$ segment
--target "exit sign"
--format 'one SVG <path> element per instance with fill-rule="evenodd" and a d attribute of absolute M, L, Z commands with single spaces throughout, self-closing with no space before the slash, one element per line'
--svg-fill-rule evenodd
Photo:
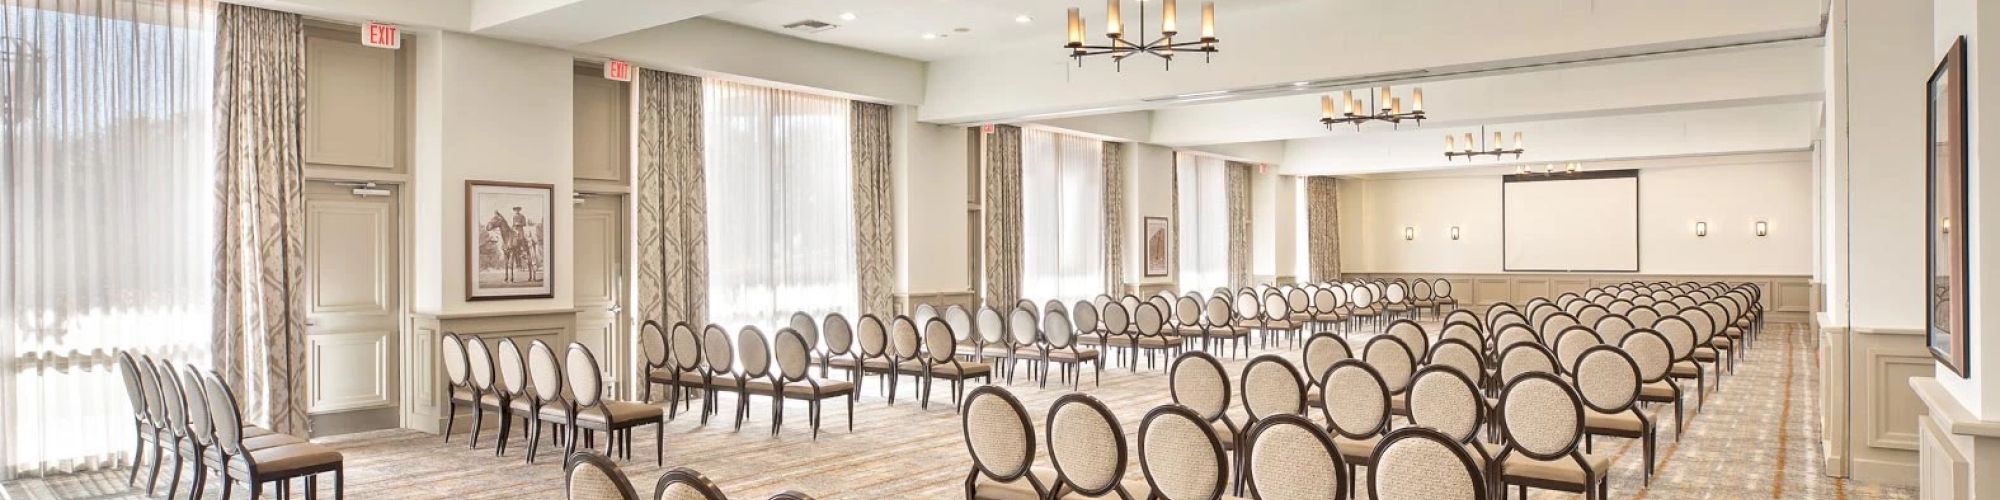
<path fill-rule="evenodd" d="M 626 82 L 632 81 L 630 62 L 614 59 L 607 60 L 604 66 L 604 77 L 611 80 Z"/>
<path fill-rule="evenodd" d="M 400 49 L 400 28 L 395 25 L 372 22 L 368 22 L 363 29 L 363 42 L 364 46 L 391 49 Z"/>

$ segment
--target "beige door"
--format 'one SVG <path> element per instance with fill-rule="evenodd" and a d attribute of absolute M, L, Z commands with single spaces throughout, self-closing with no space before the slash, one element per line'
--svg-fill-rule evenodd
<path fill-rule="evenodd" d="M 398 380 L 397 353 L 401 308 L 399 202 L 393 185 L 360 190 L 351 185 L 315 181 L 306 183 L 305 276 L 307 334 L 305 343 L 309 405 L 315 436 L 391 427 L 398 425 L 396 408 Z"/>
<path fill-rule="evenodd" d="M 619 395 L 629 386 L 631 345 L 626 331 L 624 270 L 627 264 L 626 253 L 623 195 L 584 195 L 574 212 L 575 264 L 576 271 L 574 300 L 578 311 L 577 341 L 589 347 L 599 361 L 609 388 Z"/>

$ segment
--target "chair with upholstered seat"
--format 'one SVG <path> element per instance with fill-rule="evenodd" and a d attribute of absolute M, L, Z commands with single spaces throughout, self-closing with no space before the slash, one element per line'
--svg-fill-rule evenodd
<path fill-rule="evenodd" d="M 669 471 L 657 481 L 653 500 L 728 500 L 728 498 L 714 482 L 699 472 L 687 467 L 678 467 Z"/>
<path fill-rule="evenodd" d="M 1249 428 L 1243 452 L 1239 453 L 1242 481 L 1246 483 L 1251 498 L 1262 500 L 1344 500 L 1350 490 L 1348 469 L 1344 464 L 1333 440 L 1325 431 L 1302 415 L 1285 414 L 1269 416 Z"/>
<path fill-rule="evenodd" d="M 654 384 L 662 384 L 670 387 L 676 384 L 673 376 L 670 339 L 663 326 L 657 321 L 649 319 L 642 322 L 638 333 L 639 349 L 644 365 L 642 370 L 641 389 L 641 400 L 649 402 L 653 401 L 652 392 Z"/>
<path fill-rule="evenodd" d="M 149 442 L 156 442 L 158 428 L 154 423 L 153 417 L 157 403 L 156 386 L 151 386 L 146 381 L 152 377 L 144 374 L 137 360 L 127 351 L 120 350 L 117 354 L 117 361 L 122 379 L 129 399 L 135 433 L 135 444 L 128 476 L 128 484 L 135 484 L 142 460 Z M 156 451 L 155 465 L 159 457 Z"/>
<path fill-rule="evenodd" d="M 1475 346 L 1460 339 L 1448 338 L 1439 341 L 1424 358 L 1421 365 L 1425 367 L 1439 366 L 1452 368 L 1467 377 L 1479 387 L 1487 387 L 1486 380 L 1489 376 L 1486 360 Z"/>
<path fill-rule="evenodd" d="M 639 500 L 638 494 L 628 478 L 617 465 L 605 457 L 590 451 L 584 451 L 571 454 L 566 460 L 564 474 L 564 500 Z"/>
<path fill-rule="evenodd" d="M 1676 423 L 1676 441 L 1681 438 L 1684 417 L 1681 388 L 1669 375 L 1672 363 L 1670 343 L 1662 335 L 1652 329 L 1636 329 L 1625 337 L 1620 346 L 1633 360 L 1638 370 L 1640 387 L 1637 401 L 1649 403 L 1671 403 L 1674 407 Z"/>
<path fill-rule="evenodd" d="M 1592 437 L 1600 435 L 1642 439 L 1645 463 L 1644 471 L 1646 484 L 1650 484 L 1655 442 L 1654 422 L 1637 406 L 1640 389 L 1640 377 L 1638 365 L 1628 354 L 1614 346 L 1603 345 L 1592 347 L 1580 356 L 1575 366 L 1573 379 L 1584 409 L 1585 453 L 1593 452 Z"/>
<path fill-rule="evenodd" d="M 502 410 L 498 412 L 500 427 L 495 449 L 495 456 L 503 456 L 516 418 L 521 419 L 525 427 L 532 424 L 540 411 L 530 393 L 525 358 L 518 344 L 511 338 L 504 338 L 498 344 L 496 366 L 500 376 L 496 387 Z"/>
<path fill-rule="evenodd" d="M 578 432 L 601 431 L 606 432 L 607 454 L 622 455 L 629 460 L 631 454 L 631 429 L 652 424 L 656 431 L 656 463 L 664 464 L 664 432 L 665 416 L 662 408 L 648 404 L 614 400 L 603 397 L 602 371 L 594 355 L 583 343 L 571 342 L 567 352 L 564 382 L 573 398 L 568 413 L 570 435 L 567 440 L 568 452 L 575 452 Z"/>
<path fill-rule="evenodd" d="M 887 354 L 890 362 L 888 381 L 888 397 L 890 405 L 894 405 L 898 395 L 897 387 L 903 375 L 915 377 L 920 389 L 924 387 L 924 370 L 923 335 L 914 319 L 908 316 L 898 315 L 891 321 Z"/>
<path fill-rule="evenodd" d="M 955 354 L 955 336 L 949 324 L 934 317 L 925 327 L 922 339 L 926 350 L 925 355 L 916 366 L 905 366 L 900 369 L 918 369 L 924 379 L 921 391 L 921 406 L 927 408 L 935 380 L 947 380 L 951 385 L 951 402 L 956 409 L 962 400 L 965 384 L 970 380 L 977 379 L 987 383 L 991 381 L 992 367 L 986 364 L 961 360 Z M 1059 311 L 1050 316 L 1063 316 Z"/>
<path fill-rule="evenodd" d="M 802 334 L 794 329 L 787 328 L 779 331 L 775 343 L 775 357 L 777 368 L 770 379 L 750 380 L 747 391 L 775 397 L 773 408 L 773 435 L 777 435 L 783 427 L 785 399 L 797 399 L 809 402 L 808 417 L 815 440 L 819 433 L 821 417 L 821 400 L 844 397 L 847 401 L 848 431 L 853 430 L 853 405 L 857 393 L 853 383 L 839 380 L 817 380 L 810 375 L 811 353 Z"/>
<path fill-rule="evenodd" d="M 1159 308 L 1157 304 L 1145 303 L 1136 308 L 1132 317 L 1134 330 L 1132 366 L 1136 371 L 1139 354 L 1145 354 L 1147 367 L 1151 369 L 1155 364 L 1157 354 L 1163 352 L 1172 353 L 1180 351 L 1185 344 L 1185 338 L 1166 332 L 1169 311 Z"/>
<path fill-rule="evenodd" d="M 705 351 L 701 338 L 687 322 L 675 322 L 668 340 L 668 364 L 663 369 L 651 372 L 648 376 L 649 380 L 662 381 L 668 385 L 668 399 L 669 419 L 675 418 L 682 409 L 692 403 L 694 391 L 706 389 L 709 375 L 703 371 L 702 361 Z"/>
<path fill-rule="evenodd" d="M 1624 337 L 1637 327 L 1628 317 L 1618 314 L 1607 314 L 1591 325 L 1592 330 L 1606 345 L 1618 345 L 1622 343 Z"/>
<path fill-rule="evenodd" d="M 501 417 L 495 420 L 503 420 L 506 413 L 506 407 L 497 383 L 498 377 L 493 356 L 484 339 L 477 336 L 461 337 L 465 344 L 465 353 L 470 371 L 470 383 L 476 403 L 472 405 L 474 410 L 471 433 L 468 440 L 469 447 L 476 448 L 478 439 L 483 429 L 484 418 L 488 411 Z"/>
<path fill-rule="evenodd" d="M 465 344 L 459 335 L 448 332 L 440 337 L 440 355 L 446 377 L 444 392 L 448 395 L 445 417 L 445 428 L 442 434 L 445 442 L 449 442 L 458 415 L 457 411 L 460 404 L 478 405 L 479 395 L 471 380 L 471 371 Z"/>
<path fill-rule="evenodd" d="M 1433 287 L 1436 298 L 1435 299 L 1441 307 L 1454 311 L 1458 310 L 1459 301 L 1452 294 L 1452 284 L 1448 279 L 1440 278 L 1433 282 Z"/>
<path fill-rule="evenodd" d="M 713 415 L 720 410 L 717 396 L 719 392 L 731 392 L 736 394 L 739 400 L 743 398 L 743 388 L 747 380 L 736 369 L 736 351 L 731 338 L 720 325 L 710 324 L 704 328 L 701 342 L 703 357 L 702 388 L 703 394 L 701 423 L 705 425 Z"/>
<path fill-rule="evenodd" d="M 1672 362 L 1668 372 L 1670 378 L 1678 380 L 1694 379 L 1697 383 L 1697 412 L 1705 403 L 1705 395 L 1707 391 L 1706 377 L 1700 362 L 1695 356 L 1701 341 L 1690 321 L 1677 315 L 1661 317 L 1650 329 L 1657 332 L 1669 343 Z"/>
<path fill-rule="evenodd" d="M 1214 344 L 1222 342 L 1231 342 L 1238 351 L 1238 357 L 1247 354 L 1247 343 L 1243 341 L 1248 337 L 1248 329 L 1240 326 L 1233 320 L 1231 303 L 1226 295 L 1216 295 L 1211 297 L 1204 303 L 1203 314 L 1205 349 L 1214 349 Z"/>
<path fill-rule="evenodd" d="M 1488 423 L 1491 410 L 1488 399 L 1484 397 L 1479 386 L 1471 376 L 1453 367 L 1444 365 L 1430 365 L 1419 371 L 1413 379 L 1410 391 L 1410 424 L 1436 430 L 1478 455 L 1479 465 L 1484 470 L 1499 448 L 1479 439 L 1480 430 L 1485 429 L 1491 434 L 1493 429 Z"/>
<path fill-rule="evenodd" d="M 1145 489 L 1143 484 L 1127 484 L 1125 473 L 1128 462 L 1126 435 L 1115 416 L 1102 402 L 1087 394 L 1073 393 L 1060 397 L 1049 409 L 1045 429 L 1051 462 L 1057 471 L 1054 486 L 1060 495 L 1049 495 L 1053 499 L 1071 493 L 1091 497 L 1106 497 L 1115 495 L 1126 500 L 1150 496 L 1150 490 L 1134 493 L 1134 489 Z"/>
<path fill-rule="evenodd" d="M 1199 352 L 1187 352 L 1176 358 L 1169 368 L 1169 391 L 1174 403 L 1192 410 L 1202 417 L 1205 423 L 1215 428 L 1224 449 L 1233 450 L 1241 431 L 1227 416 L 1232 390 L 1228 374 L 1221 363 L 1210 354 Z"/>
<path fill-rule="evenodd" d="M 1041 332 L 1036 314 L 1031 309 L 1017 308 L 1010 313 L 1006 326 L 1008 333 L 1005 339 L 1005 346 L 1009 353 L 1005 367 L 1007 374 L 1007 382 L 1011 385 L 1019 369 L 1015 363 L 1025 361 L 1028 366 L 1030 379 L 1039 375 L 1041 340 Z M 1105 307 L 1100 320 L 1109 328 L 1124 317 L 1119 313 L 1123 308 L 1114 303 Z"/>
<path fill-rule="evenodd" d="M 973 464 L 964 481 L 964 498 L 1004 500 L 1044 498 L 1050 491 L 1032 467 L 1036 454 L 1036 434 L 1027 411 L 1016 397 L 1002 387 L 989 385 L 975 388 L 967 396 L 961 416 L 961 431 Z"/>
<path fill-rule="evenodd" d="M 1417 369 L 1416 356 L 1421 352 L 1411 348 L 1400 339 L 1392 336 L 1384 335 L 1373 338 L 1362 348 L 1361 359 L 1374 369 L 1385 384 L 1389 400 L 1387 408 L 1390 415 L 1407 415 L 1407 390 L 1410 378 Z"/>
<path fill-rule="evenodd" d="M 1094 384 L 1100 385 L 1104 367 L 1100 350 L 1078 347 L 1077 328 L 1072 326 L 1068 316 L 1058 311 L 1044 315 L 1042 319 L 1042 333 L 1044 341 L 1041 346 L 1040 358 L 1042 362 L 1041 386 L 1046 387 L 1049 377 L 1048 371 L 1052 366 L 1062 365 L 1061 375 L 1071 381 L 1074 389 L 1080 389 L 1081 367 L 1085 362 L 1094 365 Z M 1093 326 L 1096 321 L 1094 309 L 1088 301 L 1079 301 L 1076 311 L 1089 315 Z M 954 378 L 955 395 L 964 377 Z M 938 363 L 953 364 L 957 362 L 947 360 Z M 985 373 L 986 369 L 981 365 L 980 372 Z"/>
<path fill-rule="evenodd" d="M 1259 422 L 1268 417 L 1279 415 L 1303 415 L 1306 409 L 1304 380 L 1296 367 L 1288 360 L 1276 354 L 1265 354 L 1252 359 L 1243 369 L 1243 374 L 1239 382 L 1246 419 L 1241 425 L 1243 432 L 1247 432 Z M 1242 487 L 1243 478 L 1239 475 L 1238 490 Z M 1243 443 L 1246 436 L 1239 436 L 1236 442 Z M 1239 453 L 1239 461 L 1244 457 Z"/>
<path fill-rule="evenodd" d="M 738 348 L 735 354 L 740 358 L 739 373 L 742 383 L 735 413 L 735 428 L 740 430 L 744 421 L 749 418 L 750 404 L 755 396 L 765 396 L 770 400 L 773 419 L 771 434 L 776 435 L 780 427 L 779 411 L 783 404 L 773 386 L 771 369 L 772 357 L 769 337 L 755 326 L 744 326 L 737 335 Z"/>
<path fill-rule="evenodd" d="M 1529 343 L 1513 345 L 1503 352 L 1499 358 L 1495 375 L 1495 385 L 1504 387 L 1523 375 L 1535 373 L 1558 374 L 1562 373 L 1554 354 L 1541 345 Z"/>
<path fill-rule="evenodd" d="M 1320 286 L 1315 289 L 1311 296 L 1311 304 L 1312 308 L 1311 321 L 1317 326 L 1316 331 L 1325 332 L 1334 331 L 1336 327 L 1345 327 L 1346 322 L 1344 290 L 1338 287 L 1326 286 Z"/>
<path fill-rule="evenodd" d="M 1425 329 L 1419 324 L 1412 320 L 1406 319 L 1399 319 L 1391 322 L 1389 326 L 1383 331 L 1385 335 L 1400 340 L 1412 355 L 1420 356 L 1428 351 L 1431 343 L 1430 337 Z"/>
<path fill-rule="evenodd" d="M 1392 319 L 1401 318 L 1407 318 L 1413 316 L 1414 308 L 1408 290 L 1408 285 L 1400 280 L 1388 283 L 1383 290 L 1384 317 Z"/>
<path fill-rule="evenodd" d="M 527 353 L 528 373 L 531 383 L 530 398 L 536 419 L 526 431 L 527 450 L 525 461 L 532 465 L 538 453 L 544 423 L 558 431 L 551 435 L 552 444 L 558 444 L 566 435 L 570 420 L 570 401 L 565 395 L 563 390 L 565 382 L 560 363 L 553 350 L 545 341 L 537 339 L 531 342 Z"/>
<path fill-rule="evenodd" d="M 829 376 L 830 364 L 835 357 L 845 358 L 849 357 L 854 346 L 855 337 L 853 324 L 849 322 L 843 314 L 836 312 L 824 316 L 821 331 L 823 348 L 817 350 L 820 368 L 820 376 L 824 378 Z"/>
<path fill-rule="evenodd" d="M 1153 498 L 1163 500 L 1219 500 L 1228 488 L 1231 467 L 1218 432 L 1196 411 L 1180 405 L 1162 405 L 1151 410 L 1141 422 L 1137 445 L 1140 464 Z"/>
<path fill-rule="evenodd" d="M 1378 448 L 1376 461 L 1369 471 L 1369 494 L 1373 500 L 1411 500 L 1454 499 L 1483 500 L 1491 497 L 1483 467 L 1467 448 L 1439 431 L 1423 427 L 1409 427 L 1388 432 Z"/>
<path fill-rule="evenodd" d="M 1497 414 L 1505 444 L 1495 458 L 1494 473 L 1502 485 L 1515 485 L 1525 499 L 1528 487 L 1581 493 L 1594 500 L 1606 498 L 1608 491 L 1606 477 L 1611 465 L 1611 457 L 1604 455 L 1587 455 L 1578 449 L 1584 430 L 1584 410 L 1578 393 L 1554 374 L 1537 372 L 1523 375 L 1510 381 L 1503 391 Z"/>
<path fill-rule="evenodd" d="M 1458 340 L 1471 346 L 1483 348 L 1487 343 L 1485 334 L 1476 322 L 1462 319 L 1456 320 L 1448 318 L 1440 332 L 1438 342 L 1449 340 Z M 1453 311 L 1454 315 L 1463 311 Z"/>
<path fill-rule="evenodd" d="M 1189 294 L 1175 299 L 1172 311 L 1173 320 L 1168 329 L 1170 333 L 1188 339 L 1200 339 L 1203 349 L 1211 349 L 1213 339 L 1207 335 L 1203 320 L 1204 316 L 1203 304 L 1195 294 Z"/>
<path fill-rule="evenodd" d="M 850 381 L 858 388 L 864 386 L 868 373 L 888 375 L 893 371 L 893 362 L 888 353 L 889 349 L 888 326 L 881 321 L 879 317 L 871 313 L 862 315 L 855 328 L 853 356 L 833 357 L 826 362 L 833 367 L 847 370 L 850 375 Z M 889 387 L 889 383 L 882 383 L 879 387 L 886 391 Z"/>
<path fill-rule="evenodd" d="M 1604 345 L 1603 341 L 1591 330 L 1587 327 L 1581 326 L 1571 326 L 1560 332 L 1557 332 L 1553 338 L 1553 352 L 1556 356 L 1558 373 L 1574 375 L 1577 361 L 1584 351 L 1593 347 Z"/>
<path fill-rule="evenodd" d="M 1347 474 L 1351 482 L 1356 479 L 1355 472 L 1356 467 L 1370 465 L 1381 434 L 1388 429 L 1391 405 L 1391 395 L 1381 374 L 1371 364 L 1355 359 L 1336 361 L 1322 376 L 1326 383 L 1321 408 L 1334 443 L 1348 469 Z"/>
<path fill-rule="evenodd" d="M 203 378 L 204 394 L 208 401 L 207 409 L 215 432 L 217 469 L 222 478 L 225 499 L 235 482 L 241 481 L 248 490 L 251 500 L 261 499 L 263 483 L 278 482 L 280 491 L 286 490 L 290 479 L 303 478 L 308 498 L 316 498 L 318 474 L 333 473 L 335 500 L 344 499 L 344 458 L 339 452 L 313 443 L 301 442 L 255 449 L 245 444 L 244 427 L 233 391 L 212 371 Z"/>
<path fill-rule="evenodd" d="M 1337 334 L 1322 332 L 1313 335 L 1307 340 L 1302 357 L 1302 367 L 1308 379 L 1306 398 L 1308 405 L 1316 407 L 1321 403 L 1319 396 L 1323 382 L 1320 378 L 1334 362 L 1355 357 L 1353 351 Z"/>

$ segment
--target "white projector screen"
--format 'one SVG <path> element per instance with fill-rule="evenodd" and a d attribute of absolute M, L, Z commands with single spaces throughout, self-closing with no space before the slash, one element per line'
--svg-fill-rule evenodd
<path fill-rule="evenodd" d="M 1503 180 L 1503 262 L 1506 271 L 1560 272 L 1635 272 L 1639 271 L 1638 178 L 1635 169 L 1551 176 L 1532 174 L 1506 176 Z"/>

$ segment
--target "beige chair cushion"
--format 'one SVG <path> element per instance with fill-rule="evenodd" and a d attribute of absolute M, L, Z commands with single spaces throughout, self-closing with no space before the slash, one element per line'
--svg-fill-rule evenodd
<path fill-rule="evenodd" d="M 930 367 L 930 373 L 935 376 L 958 377 L 976 377 L 988 375 L 992 369 L 990 365 L 962 361 L 958 364 L 938 364 Z M 910 361 L 901 363 L 899 367 L 902 372 L 908 374 L 919 374 L 924 373 L 925 365 L 922 361 Z"/>
<path fill-rule="evenodd" d="M 1047 357 L 1054 360 L 1072 362 L 1077 361 L 1094 360 L 1100 358 L 1100 352 L 1093 349 L 1079 349 L 1073 352 L 1069 350 L 1053 350 L 1049 352 Z"/>
<path fill-rule="evenodd" d="M 1340 436 L 1333 436 L 1335 447 L 1341 454 L 1345 463 L 1365 465 L 1371 463 L 1375 450 L 1380 442 L 1380 436 L 1374 436 L 1364 439 L 1352 439 Z"/>
<path fill-rule="evenodd" d="M 303 443 L 307 441 L 289 435 L 273 433 L 242 439 L 242 448 L 253 451 Z"/>
<path fill-rule="evenodd" d="M 258 473 L 263 476 L 285 475 L 293 472 L 341 463 L 344 459 L 340 453 L 329 448 L 310 443 L 299 443 L 278 447 L 249 451 L 248 460 L 255 463 Z M 239 475 L 245 474 L 242 461 L 232 460 L 231 470 Z"/>
<path fill-rule="evenodd" d="M 855 387 L 851 382 L 836 380 L 818 380 L 820 389 L 818 394 L 822 397 L 841 396 L 851 393 Z M 804 381 L 797 381 L 786 385 L 784 390 L 786 398 L 811 398 L 814 394 L 812 385 Z M 773 383 L 767 379 L 750 380 L 749 389 L 752 393 L 768 395 L 773 393 Z"/>
<path fill-rule="evenodd" d="M 244 425 L 242 428 L 241 437 L 246 439 L 259 436 L 273 434 L 273 432 L 269 430 L 253 425 Z"/>
<path fill-rule="evenodd" d="M 1665 381 L 1659 381 L 1642 385 L 1640 389 L 1640 397 L 1646 399 L 1670 399 L 1675 397 L 1675 393 L 1674 388 Z"/>
<path fill-rule="evenodd" d="M 1639 416 L 1629 411 L 1615 414 L 1607 414 L 1585 409 L 1584 413 L 1586 429 L 1590 431 L 1612 431 L 1626 433 L 1640 433 L 1644 431 L 1645 425 Z"/>
<path fill-rule="evenodd" d="M 610 412 L 610 423 L 614 425 L 658 419 L 662 417 L 664 411 L 662 407 L 639 403 L 607 400 L 603 403 L 606 410 Z M 595 408 L 579 409 L 577 419 L 582 422 L 605 423 L 605 413 Z M 566 409 L 552 406 L 543 407 L 542 412 L 543 416 L 564 416 Z"/>
<path fill-rule="evenodd" d="M 1677 377 L 1693 377 L 1698 375 L 1702 371 L 1696 363 L 1689 361 L 1682 361 L 1674 363 L 1669 371 L 1670 375 Z"/>
<path fill-rule="evenodd" d="M 1565 457 L 1550 461 L 1541 461 L 1517 453 L 1510 455 L 1498 468 L 1504 477 L 1532 479 L 1584 486 L 1589 484 L 1584 472 L 1574 459 Z M 1609 471 L 1612 458 L 1610 454 L 1584 455 L 1585 460 L 1600 477 Z"/>

